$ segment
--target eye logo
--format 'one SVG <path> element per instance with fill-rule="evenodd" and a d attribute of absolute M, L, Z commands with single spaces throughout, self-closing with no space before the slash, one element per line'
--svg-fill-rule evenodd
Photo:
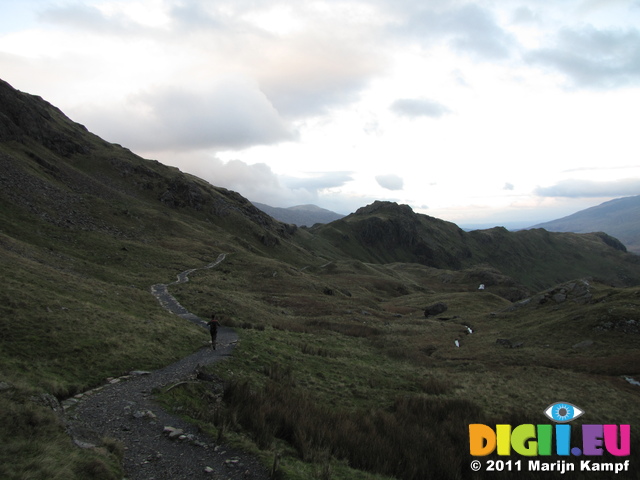
<path fill-rule="evenodd" d="M 574 420 L 584 414 L 584 411 L 572 404 L 565 402 L 557 402 L 550 405 L 544 412 L 545 415 L 552 420 L 558 423 L 566 423 Z"/>

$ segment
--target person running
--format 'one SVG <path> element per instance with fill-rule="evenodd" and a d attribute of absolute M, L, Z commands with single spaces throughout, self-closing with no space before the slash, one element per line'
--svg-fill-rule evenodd
<path fill-rule="evenodd" d="M 211 319 L 207 324 L 210 330 L 211 339 L 212 343 L 212 349 L 216 351 L 217 330 L 220 325 L 216 317 L 216 316 L 215 312 L 211 315 Z"/>

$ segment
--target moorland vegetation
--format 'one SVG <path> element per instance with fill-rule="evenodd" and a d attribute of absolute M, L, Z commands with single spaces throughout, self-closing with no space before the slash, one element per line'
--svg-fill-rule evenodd
<path fill-rule="evenodd" d="M 469 423 L 549 423 L 542 413 L 549 404 L 561 400 L 576 404 L 587 413 L 574 423 L 632 424 L 632 454 L 639 452 L 640 389 L 625 379 L 640 375 L 640 260 L 617 240 L 603 233 L 578 234 L 494 229 L 466 233 L 451 223 L 415 213 L 407 206 L 379 201 L 335 222 L 304 229 L 277 222 L 239 195 L 101 140 L 42 99 L 18 91 L 0 81 L 0 258 L 3 280 L 0 290 L 0 478 L 122 478 L 121 450 L 114 439 L 105 439 L 100 449 L 76 449 L 50 402 L 67 398 L 131 370 L 159 368 L 207 344 L 207 331 L 166 312 L 150 293 L 150 285 L 169 281 L 177 272 L 206 265 L 225 252 L 226 260 L 215 268 L 195 272 L 188 283 L 172 286 L 171 292 L 190 311 L 206 319 L 215 310 L 224 325 L 236 327 L 241 339 L 232 357 L 208 369 L 225 386 L 222 394 L 208 382 L 184 384 L 158 395 L 159 400 L 219 439 L 253 451 L 269 465 L 278 458 L 278 478 L 364 478 L 436 479 L 484 478 L 469 469 L 468 430 Z M 426 318 L 425 307 L 442 301 L 447 311 Z"/>

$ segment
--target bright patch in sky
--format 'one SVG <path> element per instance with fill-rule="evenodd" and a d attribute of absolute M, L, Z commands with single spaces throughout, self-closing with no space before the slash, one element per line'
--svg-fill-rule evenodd
<path fill-rule="evenodd" d="M 568 0 L 561 2 L 518 0 L 511 2 L 426 0 L 420 3 L 387 0 L 317 1 L 93 0 L 5 0 L 0 6 L 0 70 L 2 78 L 24 92 L 40 95 L 101 137 L 240 193 L 251 200 L 282 207 L 311 203 L 346 214 L 377 199 L 409 204 L 414 210 L 465 225 L 527 226 L 560 217 L 616 197 L 640 194 L 640 162 L 635 131 L 640 119 L 640 2 L 624 0 Z"/>

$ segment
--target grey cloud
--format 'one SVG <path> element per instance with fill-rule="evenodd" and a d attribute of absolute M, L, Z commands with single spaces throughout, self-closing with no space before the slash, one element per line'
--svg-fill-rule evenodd
<path fill-rule="evenodd" d="M 386 189 L 394 191 L 403 189 L 404 183 L 403 179 L 399 176 L 394 174 L 388 174 L 384 175 L 379 175 L 375 177 L 376 181 L 382 187 Z"/>
<path fill-rule="evenodd" d="M 574 198 L 597 197 L 618 197 L 632 195 L 638 195 L 640 192 L 640 178 L 633 178 L 602 182 L 572 179 L 561 181 L 554 185 L 547 187 L 540 187 L 536 188 L 534 194 L 546 197 L 565 197 Z"/>
<path fill-rule="evenodd" d="M 394 101 L 390 108 L 397 115 L 409 117 L 416 117 L 425 116 L 435 118 L 439 117 L 451 112 L 448 108 L 438 102 L 427 99 L 399 99 Z"/>
<path fill-rule="evenodd" d="M 143 32 L 146 28 L 121 15 L 107 16 L 103 14 L 100 10 L 94 7 L 86 5 L 72 5 L 68 6 L 45 9 L 39 16 L 41 21 L 58 26 L 96 33 L 107 34 L 138 34 Z"/>
<path fill-rule="evenodd" d="M 283 178 L 273 172 L 266 163 L 248 164 L 240 160 L 233 160 L 225 162 L 216 157 L 212 158 L 202 158 L 197 154 L 180 159 L 180 167 L 206 180 L 212 184 L 235 191 L 252 201 L 260 202 L 273 206 L 289 206 L 316 202 L 318 197 L 317 192 L 305 190 L 294 190 L 284 185 Z"/>
<path fill-rule="evenodd" d="M 598 30 L 590 26 L 579 30 L 566 30 L 561 31 L 554 46 L 534 51 L 525 55 L 525 59 L 532 64 L 546 65 L 563 73 L 571 80 L 573 84 L 580 87 L 603 88 L 617 87 L 629 85 L 636 85 L 640 83 L 640 31 L 634 29 L 625 31 L 619 30 Z"/>
<path fill-rule="evenodd" d="M 533 12 L 529 7 L 521 6 L 515 10 L 513 14 L 512 21 L 517 24 L 524 24 L 535 23 L 539 21 L 537 14 Z"/>
<path fill-rule="evenodd" d="M 289 207 L 295 205 L 314 203 L 341 212 L 348 208 L 357 208 L 373 201 L 371 198 L 359 199 L 330 190 L 335 187 L 339 187 L 352 180 L 352 172 L 315 172 L 306 177 L 296 177 L 277 175 L 266 163 L 248 164 L 240 160 L 223 161 L 216 157 L 203 157 L 201 153 L 184 154 L 178 160 L 181 168 L 208 181 L 212 184 L 238 192 L 246 198 L 273 206 Z"/>
<path fill-rule="evenodd" d="M 456 32 L 452 43 L 460 50 L 491 59 L 507 58 L 516 39 L 498 26 L 492 14 L 486 10 L 472 4 L 468 4 L 453 14 L 450 21 L 452 29 Z"/>
<path fill-rule="evenodd" d="M 372 78 L 384 69 L 381 54 L 371 50 L 366 50 L 357 42 L 344 41 L 328 36 L 303 35 L 293 38 L 284 44 L 275 45 L 274 51 L 278 53 L 269 60 L 269 64 L 264 64 L 256 73 L 256 77 L 278 110 L 285 115 L 296 117 L 312 114 L 323 114 L 332 106 L 349 104 L 358 100 L 360 92 L 366 87 Z"/>
<path fill-rule="evenodd" d="M 105 136 L 145 151 L 216 149 L 245 148 L 256 145 L 264 145 L 293 140 L 297 137 L 280 117 L 267 98 L 252 82 L 231 78 L 215 83 L 207 91 L 190 90 L 174 87 L 167 87 L 133 95 L 129 99 L 130 112 L 94 112 L 93 122 Z"/>
<path fill-rule="evenodd" d="M 176 5 L 172 6 L 170 10 L 170 16 L 174 23 L 174 26 L 183 27 L 189 30 L 196 28 L 222 28 L 223 22 L 206 9 L 200 2 L 181 2 Z"/>
<path fill-rule="evenodd" d="M 412 10 L 408 8 L 403 12 L 406 16 L 405 23 L 395 28 L 396 34 L 402 35 L 408 33 L 426 43 L 435 42 L 442 40 L 448 41 L 453 48 L 462 52 L 484 59 L 493 60 L 507 58 L 516 42 L 515 38 L 499 26 L 493 14 L 488 10 L 477 5 L 471 3 L 460 6 L 440 8 L 435 8 L 431 5 L 421 3 Z"/>
<path fill-rule="evenodd" d="M 506 182 L 504 185 L 503 189 L 506 190 L 514 190 L 514 185 L 512 183 Z"/>
<path fill-rule="evenodd" d="M 336 21 L 330 15 L 311 18 L 318 11 L 303 2 L 281 3 L 292 9 L 295 16 L 313 21 L 313 28 L 293 32 L 284 36 L 275 35 L 246 19 L 247 14 L 271 8 L 278 2 L 222 0 L 215 2 L 200 0 L 166 0 L 170 21 L 167 29 L 140 25 L 124 15 L 105 15 L 98 8 L 82 5 L 49 9 L 42 16 L 43 21 L 86 32 L 116 35 L 135 35 L 148 38 L 171 52 L 179 48 L 202 57 L 198 66 L 200 73 L 232 71 L 241 73 L 256 80 L 274 107 L 283 116 L 294 118 L 326 113 L 330 108 L 354 103 L 373 77 L 383 71 L 386 65 L 383 50 L 377 46 L 381 36 L 374 26 L 351 27 Z"/>
<path fill-rule="evenodd" d="M 200 31 L 210 44 L 217 47 L 212 51 L 215 56 L 223 51 L 235 67 L 256 79 L 276 109 L 283 115 L 294 118 L 325 113 L 333 106 L 351 104 L 359 99 L 359 94 L 368 84 L 371 79 L 385 68 L 384 53 L 376 46 L 380 37 L 373 27 L 346 27 L 347 23 L 337 22 L 329 15 L 325 18 L 317 9 L 304 2 L 283 2 L 242 0 L 211 2 L 200 0 L 193 0 L 188 2 L 179 2 L 170 10 L 174 28 L 181 32 Z M 288 7 L 295 17 L 311 22 L 312 28 L 296 31 L 283 36 L 275 35 L 244 19 L 247 14 L 274 7 L 279 3 Z"/>
<path fill-rule="evenodd" d="M 303 189 L 311 191 L 316 191 L 326 189 L 339 187 L 353 180 L 353 172 L 345 171 L 337 171 L 333 172 L 322 172 L 310 173 L 310 177 L 283 177 L 283 182 L 288 188 L 295 189 Z"/>
<path fill-rule="evenodd" d="M 250 165 L 236 159 L 225 163 L 215 158 L 207 166 L 211 171 L 205 178 L 215 185 L 239 192 L 246 198 L 266 203 L 270 202 L 275 203 L 287 202 L 292 197 L 291 193 L 282 185 L 278 177 L 267 164 L 261 163 Z"/>

